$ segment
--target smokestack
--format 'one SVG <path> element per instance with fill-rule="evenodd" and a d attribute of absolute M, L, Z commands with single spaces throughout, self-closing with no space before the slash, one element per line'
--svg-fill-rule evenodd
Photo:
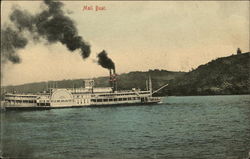
<path fill-rule="evenodd" d="M 109 69 L 110 78 L 109 81 L 110 87 L 112 87 L 112 69 Z"/>
<path fill-rule="evenodd" d="M 116 72 L 114 67 L 113 72 L 113 80 L 114 90 L 117 91 L 117 79 L 116 76 L 117 78 Z"/>
<path fill-rule="evenodd" d="M 110 85 L 113 89 L 113 91 L 116 91 L 117 89 L 117 83 L 115 69 L 113 69 L 109 69 L 110 76 L 110 80 L 109 81 Z M 113 74 L 112 71 L 112 70 L 113 70 Z"/>

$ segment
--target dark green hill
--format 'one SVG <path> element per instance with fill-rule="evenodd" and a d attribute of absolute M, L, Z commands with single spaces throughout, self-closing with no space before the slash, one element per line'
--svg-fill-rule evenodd
<path fill-rule="evenodd" d="M 201 65 L 196 69 L 187 73 L 183 72 L 175 72 L 163 70 L 150 70 L 146 72 L 139 72 L 139 71 L 127 73 L 122 74 L 117 77 L 118 81 L 118 89 L 124 89 L 139 88 L 143 90 L 146 86 L 145 82 L 150 74 L 153 84 L 153 89 L 156 89 L 165 84 L 169 82 L 169 86 L 164 89 L 157 94 L 160 95 L 203 95 L 236 94 L 250 94 L 250 52 L 231 56 L 219 58 L 208 63 L 204 65 Z M 45 90 L 49 87 L 55 87 L 55 83 L 58 88 L 78 88 L 83 86 L 83 79 L 77 79 L 75 80 L 71 80 L 53 81 L 27 84 L 15 86 L 10 86 L 4 87 L 4 90 L 8 92 L 13 92 L 14 90 L 18 92 L 28 93 L 32 93 L 41 92 Z M 96 87 L 102 87 L 109 86 L 109 76 L 105 77 L 99 77 L 94 79 Z"/>
<path fill-rule="evenodd" d="M 146 81 L 150 74 L 152 81 L 153 85 L 153 89 L 156 89 L 163 85 L 167 83 L 169 83 L 169 81 L 182 76 L 186 73 L 184 72 L 174 72 L 162 70 L 150 70 L 147 72 L 131 72 L 127 74 L 121 74 L 118 78 L 119 83 L 118 84 L 118 88 L 121 89 L 127 89 L 136 88 L 145 89 L 146 87 Z"/>
<path fill-rule="evenodd" d="M 208 63 L 204 65 L 200 65 L 197 69 L 187 73 L 181 77 L 171 81 L 168 88 L 164 89 L 163 94 L 176 95 L 198 95 L 233 94 L 250 94 L 250 52 L 244 53 L 227 57 L 219 58 Z"/>
<path fill-rule="evenodd" d="M 150 70 L 146 72 L 138 72 L 140 71 L 127 73 L 122 74 L 117 77 L 118 83 L 118 89 L 127 89 L 136 88 L 145 89 L 146 85 L 146 79 L 147 81 L 149 74 L 152 78 L 153 84 L 153 88 L 157 88 L 162 85 L 177 77 L 181 77 L 186 73 L 184 72 L 174 72 L 163 70 Z M 83 79 L 75 79 L 77 80 L 72 80 L 52 81 L 46 82 L 32 83 L 14 86 L 10 86 L 4 87 L 4 91 L 10 92 L 17 91 L 15 92 L 29 93 L 33 93 L 45 91 L 48 87 L 67 88 L 78 88 L 83 86 Z M 104 87 L 109 86 L 109 78 L 108 76 L 106 77 L 102 77 L 94 78 L 96 87 Z"/>

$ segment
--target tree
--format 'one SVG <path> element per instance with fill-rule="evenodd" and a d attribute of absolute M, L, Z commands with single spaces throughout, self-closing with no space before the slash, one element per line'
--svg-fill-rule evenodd
<path fill-rule="evenodd" d="M 237 55 L 242 53 L 240 48 L 238 48 L 237 51 Z"/>

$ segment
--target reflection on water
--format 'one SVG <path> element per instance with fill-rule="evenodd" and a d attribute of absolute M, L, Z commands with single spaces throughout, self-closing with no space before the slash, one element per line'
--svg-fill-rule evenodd
<path fill-rule="evenodd" d="M 164 99 L 164 103 L 160 105 L 97 108 L 59 109 L 40 111 L 13 111 L 1 113 L 2 152 L 4 156 L 12 157 L 47 158 L 91 158 L 95 159 L 100 158 L 122 158 L 126 159 L 143 158 L 166 158 L 177 159 L 181 158 L 190 159 L 200 158 L 213 159 L 246 158 L 250 149 L 250 95 L 242 96 L 208 96 L 186 97 L 168 97 Z"/>

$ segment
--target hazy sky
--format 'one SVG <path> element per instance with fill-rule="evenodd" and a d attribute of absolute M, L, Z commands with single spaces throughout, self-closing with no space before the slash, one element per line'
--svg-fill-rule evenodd
<path fill-rule="evenodd" d="M 2 85 L 18 84 L 51 80 L 56 80 L 82 78 L 88 78 L 108 75 L 108 71 L 95 63 L 97 53 L 105 49 L 116 64 L 117 72 L 122 73 L 133 71 L 145 71 L 149 69 L 164 69 L 172 71 L 188 71 L 217 57 L 228 56 L 236 52 L 236 50 L 239 46 L 243 52 L 249 51 L 249 1 L 226 1 L 228 2 L 212 1 L 205 2 L 197 1 L 190 1 L 186 2 L 176 1 L 159 1 L 155 2 L 147 1 L 143 2 L 141 1 L 135 2 L 129 1 L 97 2 L 93 1 L 89 2 L 83 1 L 64 1 L 64 9 L 75 22 L 80 34 L 91 46 L 91 56 L 85 60 L 82 59 L 78 51 L 72 52 L 68 51 L 67 48 L 59 43 L 51 45 L 46 45 L 42 43 L 33 44 L 31 40 L 26 48 L 18 52 L 23 61 L 19 64 L 13 64 L 9 63 L 2 67 Z M 9 22 L 8 17 L 13 6 L 18 6 L 33 13 L 40 12 L 42 1 L 21 1 L 17 2 L 13 1 L 5 1 L 1 3 L 1 26 Z M 96 5 L 105 7 L 106 11 L 83 11 L 84 5 L 96 7 Z"/>

